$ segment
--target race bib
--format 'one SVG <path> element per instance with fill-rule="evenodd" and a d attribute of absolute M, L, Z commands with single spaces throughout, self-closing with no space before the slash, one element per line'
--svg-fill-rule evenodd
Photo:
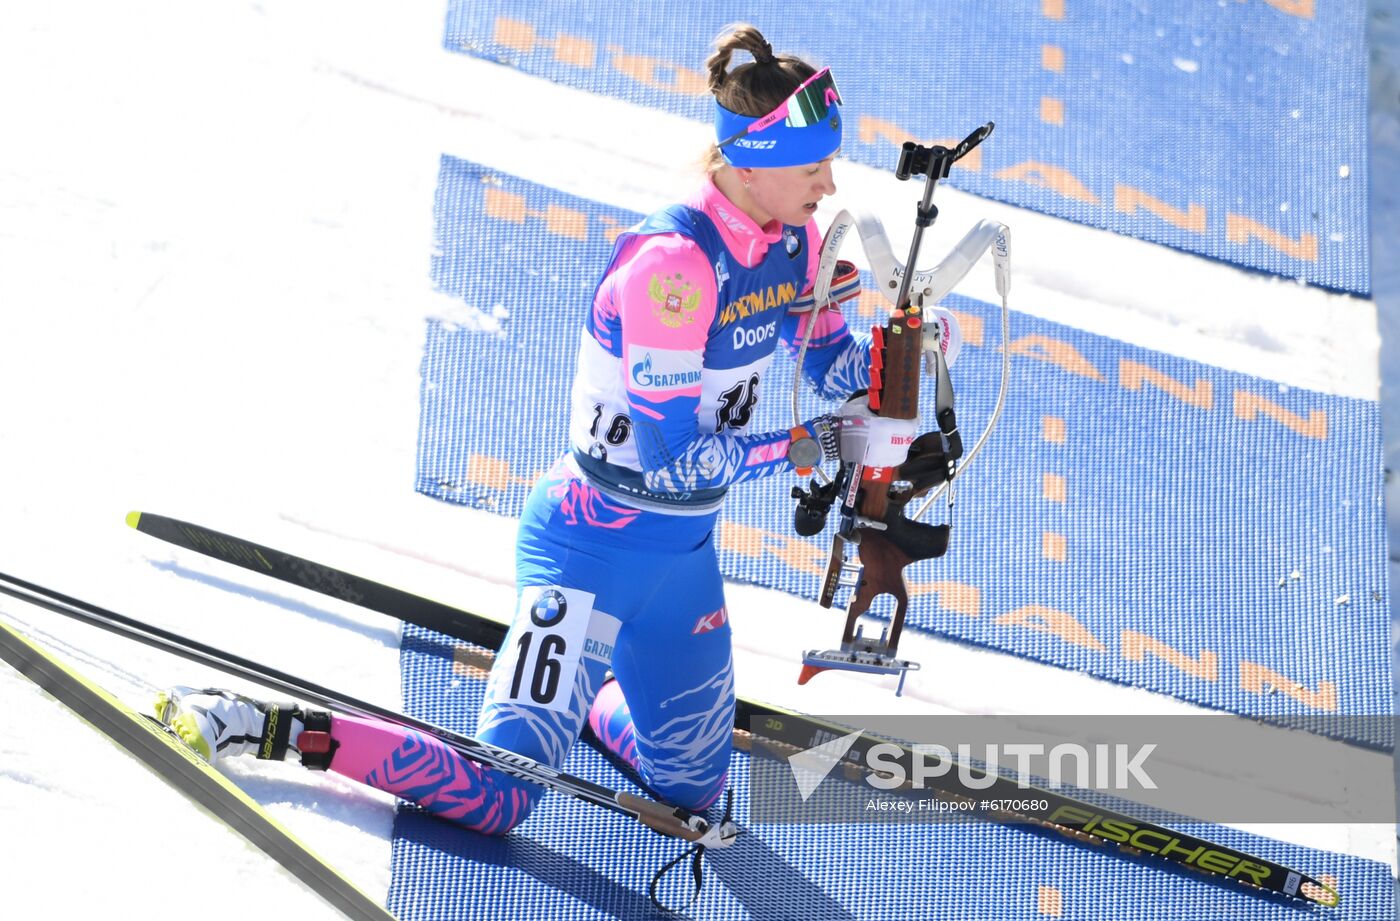
<path fill-rule="evenodd" d="M 504 669 L 505 685 L 503 699 L 515 703 L 563 712 L 568 710 L 577 672 L 589 641 L 589 627 L 593 612 L 594 595 L 580 590 L 553 586 L 525 587 L 520 596 L 520 608 L 506 648 L 502 650 L 505 661 L 498 666 Z"/>

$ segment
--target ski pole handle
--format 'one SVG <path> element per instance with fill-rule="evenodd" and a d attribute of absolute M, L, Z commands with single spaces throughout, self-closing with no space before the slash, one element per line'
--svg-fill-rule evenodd
<path fill-rule="evenodd" d="M 692 842 L 698 842 L 705 838 L 709 830 L 709 824 L 700 819 L 694 826 L 688 819 L 697 818 L 650 799 L 624 792 L 618 792 L 616 799 L 617 804 L 635 815 L 638 821 L 660 834 L 683 839 Z"/>

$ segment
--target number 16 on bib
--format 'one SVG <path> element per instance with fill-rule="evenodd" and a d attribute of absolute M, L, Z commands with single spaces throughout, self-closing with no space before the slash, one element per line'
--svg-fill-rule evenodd
<path fill-rule="evenodd" d="M 592 593 L 556 586 L 530 586 L 522 589 L 516 621 L 500 654 L 506 659 L 497 665 L 507 682 L 504 699 L 514 703 L 557 711 L 567 711 L 587 637 L 595 597 Z"/>

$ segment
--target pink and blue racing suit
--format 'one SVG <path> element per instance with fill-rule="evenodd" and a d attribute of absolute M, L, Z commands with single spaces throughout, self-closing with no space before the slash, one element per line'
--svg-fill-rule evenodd
<path fill-rule="evenodd" d="M 584 323 L 571 395 L 571 450 L 534 486 L 520 524 L 517 545 L 518 612 L 492 671 L 477 730 L 481 739 L 559 768 L 587 721 L 610 749 L 632 767 L 660 799 L 692 810 L 713 804 L 725 785 L 735 701 L 728 616 L 716 551 L 716 518 L 725 494 L 735 484 L 788 471 L 789 431 L 754 433 L 749 430 L 762 378 L 780 341 L 793 348 L 807 322 L 817 322 L 803 367 L 810 384 L 835 400 L 868 385 L 869 340 L 852 336 L 838 310 L 793 315 L 788 309 L 813 282 L 821 240 L 814 220 L 804 227 L 757 225 L 708 182 L 690 202 L 661 210 L 619 236 Z M 432 740 L 408 734 L 397 745 L 386 735 L 382 762 L 356 756 L 357 772 L 373 774 L 372 782 L 480 831 L 502 832 L 525 818 L 540 788 L 466 763 Z M 366 729 L 339 720 L 346 731 Z"/>

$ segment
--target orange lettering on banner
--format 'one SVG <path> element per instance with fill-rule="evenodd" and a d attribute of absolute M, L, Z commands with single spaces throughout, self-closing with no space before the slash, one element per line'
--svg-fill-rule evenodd
<path fill-rule="evenodd" d="M 540 38 L 531 24 L 498 16 L 494 23 L 493 42 L 526 53 L 532 53 L 537 45 L 552 46 L 555 58 L 562 63 L 580 67 L 594 67 L 595 47 L 591 41 L 573 36 L 560 35 L 553 43 Z"/>
<path fill-rule="evenodd" d="M 766 531 L 733 522 L 721 522 L 720 533 L 720 549 L 754 558 L 762 556 Z"/>
<path fill-rule="evenodd" d="M 511 472 L 510 466 L 506 461 L 491 457 L 471 453 L 468 459 L 466 478 L 471 482 L 501 491 L 512 485 L 532 485 L 539 475 L 538 471 L 533 478 L 516 477 Z"/>
<path fill-rule="evenodd" d="M 612 65 L 620 72 L 646 86 L 692 96 L 708 95 L 708 78 L 702 73 L 682 67 L 661 59 L 646 56 L 625 54 L 621 48 L 610 47 L 609 51 L 613 54 Z M 668 78 L 663 80 L 657 77 L 657 70 L 669 72 Z"/>
<path fill-rule="evenodd" d="M 1064 125 L 1064 101 L 1054 97 L 1042 97 L 1040 101 L 1040 120 L 1045 123 L 1057 126 Z"/>
<path fill-rule="evenodd" d="M 1039 884 L 1037 894 L 1037 910 L 1039 914 L 1049 917 L 1062 917 L 1063 899 L 1060 888 Z"/>
<path fill-rule="evenodd" d="M 1194 659 L 1183 652 L 1145 634 L 1126 628 L 1121 634 L 1122 658 L 1132 662 L 1142 662 L 1145 655 L 1149 653 L 1167 662 L 1176 668 L 1198 678 L 1213 682 L 1218 681 L 1219 671 L 1218 654 L 1204 649 Z"/>
<path fill-rule="evenodd" d="M 1315 235 L 1304 232 L 1296 241 L 1279 232 L 1248 218 L 1227 212 L 1226 221 L 1226 238 L 1228 242 L 1246 244 L 1253 238 L 1259 240 L 1268 246 L 1296 259 L 1314 263 L 1318 257 L 1318 241 Z"/>
<path fill-rule="evenodd" d="M 1039 335 L 1029 335 L 1016 340 L 1009 345 L 1012 355 L 1021 355 L 1056 365 L 1071 373 L 1098 381 L 1104 381 L 1102 374 L 1079 352 L 1069 343 Z"/>
<path fill-rule="evenodd" d="M 488 217 L 515 223 L 524 223 L 528 214 L 525 200 L 523 196 L 494 188 L 487 188 L 484 192 L 484 200 L 485 210 Z"/>
<path fill-rule="evenodd" d="M 494 22 L 493 41 L 498 44 L 520 51 L 528 53 L 533 51 L 537 42 L 537 37 L 534 29 L 531 24 L 499 16 Z"/>
<path fill-rule="evenodd" d="M 1097 651 L 1106 651 L 1106 647 L 1073 615 L 1040 605 L 1028 605 L 997 617 L 993 622 L 999 625 L 1019 626 L 1039 632 L 1055 635 L 1067 642 Z"/>
<path fill-rule="evenodd" d="M 1245 421 L 1254 421 L 1260 413 L 1268 417 L 1301 435 L 1326 441 L 1328 434 L 1328 421 L 1327 412 L 1320 410 L 1311 410 L 1306 420 L 1300 416 L 1259 395 L 1237 390 L 1234 394 L 1234 415 Z"/>
<path fill-rule="evenodd" d="M 1042 497 L 1048 501 L 1061 504 L 1067 502 L 1067 480 L 1065 476 L 1051 473 L 1043 473 L 1042 478 Z"/>
<path fill-rule="evenodd" d="M 994 176 L 999 179 L 1009 179 L 1021 181 L 1047 189 L 1065 197 L 1095 205 L 1101 204 L 1100 199 L 1071 173 L 1060 167 L 1036 161 L 1026 161 L 998 171 Z"/>
<path fill-rule="evenodd" d="M 1064 444 L 1066 440 L 1066 422 L 1062 417 L 1042 416 L 1042 436 L 1045 441 L 1055 444 Z"/>
<path fill-rule="evenodd" d="M 555 58 L 562 63 L 580 67 L 593 67 L 595 62 L 595 46 L 591 41 L 573 36 L 560 35 L 556 40 L 554 48 Z"/>
<path fill-rule="evenodd" d="M 764 530 L 726 521 L 720 527 L 719 544 L 721 549 L 752 558 L 760 558 L 766 553 L 772 555 L 789 566 L 805 573 L 820 576 L 825 572 L 827 552 L 799 539 L 780 536 Z"/>
<path fill-rule="evenodd" d="M 897 146 L 902 144 L 908 136 L 900 127 L 892 123 L 866 115 L 860 115 L 858 119 L 858 136 L 861 143 L 872 144 L 881 139 L 891 142 Z"/>
<path fill-rule="evenodd" d="M 829 552 L 797 538 L 789 538 L 771 534 L 767 535 L 776 542 L 776 547 L 773 543 L 765 544 L 765 550 L 790 567 L 804 573 L 819 576 L 824 575 L 829 556 Z"/>
<path fill-rule="evenodd" d="M 1213 388 L 1209 381 L 1197 378 L 1193 388 L 1145 365 L 1126 359 L 1121 359 L 1119 365 L 1120 385 L 1130 391 L 1140 391 L 1144 382 L 1148 383 L 1181 401 L 1205 410 L 1210 410 L 1213 406 Z"/>
<path fill-rule="evenodd" d="M 1057 73 L 1063 72 L 1065 64 L 1065 52 L 1063 47 L 1052 45 L 1041 45 L 1041 64 L 1043 69 Z"/>
<path fill-rule="evenodd" d="M 980 589 L 975 586 L 953 581 L 935 581 L 928 583 L 909 582 L 908 594 L 912 597 L 930 594 L 936 594 L 942 607 L 970 617 L 979 617 L 980 605 Z"/>
<path fill-rule="evenodd" d="M 627 229 L 624 225 L 620 224 L 610 216 L 601 216 L 600 221 L 605 225 L 603 232 L 605 239 L 610 243 L 614 243 L 619 235 Z"/>
<path fill-rule="evenodd" d="M 1325 680 L 1319 681 L 1317 690 L 1313 690 L 1283 675 L 1257 663 L 1244 660 L 1240 664 L 1240 686 L 1243 691 L 1262 695 L 1272 690 L 1280 691 L 1306 705 L 1319 710 L 1336 712 L 1338 707 L 1336 684 Z"/>
<path fill-rule="evenodd" d="M 1041 5 L 1042 15 L 1049 19 L 1056 20 L 1063 20 L 1065 13 L 1065 0 L 1042 0 Z"/>
<path fill-rule="evenodd" d="M 1042 557 L 1057 562 L 1065 562 L 1067 558 L 1067 539 L 1065 535 L 1052 532 L 1043 532 L 1042 537 Z"/>
<path fill-rule="evenodd" d="M 908 140 L 914 140 L 918 143 L 929 145 L 939 145 L 950 148 L 955 147 L 962 140 L 957 138 L 918 141 L 912 138 L 909 133 L 896 124 L 866 115 L 860 115 L 857 122 L 858 138 L 862 143 L 871 144 L 883 139 L 898 147 Z M 976 171 L 982 168 L 982 147 L 975 147 L 958 162 L 958 168 Z"/>
<path fill-rule="evenodd" d="M 1206 230 L 1207 220 L 1206 209 L 1202 204 L 1190 203 L 1184 212 L 1134 187 L 1115 183 L 1114 198 L 1115 210 L 1130 215 L 1135 214 L 1140 206 L 1165 221 L 1181 229 L 1204 235 Z"/>
<path fill-rule="evenodd" d="M 588 219 L 586 214 L 559 206 L 555 204 L 550 204 L 542 215 L 536 214 L 531 216 L 541 216 L 545 219 L 547 229 L 554 234 L 582 241 L 588 240 Z"/>
<path fill-rule="evenodd" d="M 1314 18 L 1315 6 L 1315 0 L 1264 0 L 1269 5 L 1289 15 L 1310 19 Z"/>
<path fill-rule="evenodd" d="M 581 241 L 588 240 L 588 219 L 586 214 L 551 203 L 543 212 L 528 209 L 524 196 L 494 188 L 487 188 L 484 192 L 485 213 L 490 217 L 522 225 L 528 217 L 543 218 L 549 233 Z"/>

